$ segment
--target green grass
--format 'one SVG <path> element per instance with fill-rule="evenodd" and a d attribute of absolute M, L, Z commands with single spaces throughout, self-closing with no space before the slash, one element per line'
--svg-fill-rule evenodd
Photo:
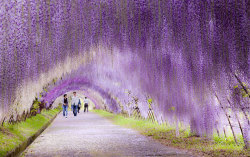
<path fill-rule="evenodd" d="M 32 136 L 52 119 L 60 110 L 59 108 L 55 108 L 57 109 L 49 110 L 44 110 L 40 113 L 42 114 L 37 114 L 36 116 L 26 119 L 27 120 L 16 124 L 4 124 L 4 126 L 2 127 L 0 127 L 0 156 L 4 156 L 10 151 L 14 149 L 25 141 L 30 137 Z"/>
<path fill-rule="evenodd" d="M 178 137 L 175 136 L 175 127 L 170 127 L 166 125 L 161 125 L 145 120 L 136 119 L 132 117 L 125 117 L 121 115 L 117 114 L 113 114 L 102 110 L 93 110 L 93 112 L 98 114 L 110 120 L 115 124 L 134 129 L 138 131 L 145 136 L 149 136 L 160 142 L 165 145 L 189 150 L 199 155 L 206 156 L 212 156 L 217 157 L 221 156 L 230 157 L 241 157 L 239 156 L 245 157 L 250 156 L 250 150 L 243 149 L 243 141 L 242 137 L 239 137 L 238 140 L 240 144 L 236 145 L 232 137 L 226 138 L 228 139 L 217 137 L 219 136 L 214 135 L 212 140 L 204 137 L 197 137 L 190 135 L 190 130 L 188 129 L 185 130 L 183 129 L 180 130 L 180 136 Z"/>

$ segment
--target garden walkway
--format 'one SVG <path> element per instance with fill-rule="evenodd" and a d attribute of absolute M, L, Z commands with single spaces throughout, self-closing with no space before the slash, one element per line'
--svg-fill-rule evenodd
<path fill-rule="evenodd" d="M 22 156 L 33 157 L 81 157 L 85 156 L 88 157 L 95 156 L 100 157 L 105 156 L 109 157 L 128 156 L 152 156 L 187 157 L 191 156 L 190 154 L 182 150 L 174 149 L 176 148 L 167 147 L 151 139 L 140 134 L 136 131 L 112 124 L 109 120 L 105 119 L 94 113 L 90 113 L 84 114 L 82 111 L 77 117 L 73 117 L 72 112 L 67 119 L 60 114 L 48 128 L 25 150 Z"/>

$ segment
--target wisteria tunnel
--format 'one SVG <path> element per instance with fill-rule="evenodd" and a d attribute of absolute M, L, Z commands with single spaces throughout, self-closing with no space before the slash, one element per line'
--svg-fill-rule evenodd
<path fill-rule="evenodd" d="M 40 108 L 53 108 L 54 103 L 57 98 L 68 92 L 77 91 L 91 98 L 96 109 L 102 109 L 111 112 L 131 115 L 136 108 L 142 118 L 147 118 L 149 110 L 153 111 L 156 120 L 159 124 L 167 122 L 174 125 L 180 123 L 198 136 L 211 136 L 215 132 L 222 135 L 224 131 L 236 134 L 241 134 L 244 140 L 245 147 L 249 147 L 250 135 L 249 110 L 250 104 L 249 54 L 250 28 L 250 1 L 246 0 L 0 0 L 0 118 L 1 125 L 20 121 L 22 117 L 32 112 L 36 101 L 40 101 Z"/>

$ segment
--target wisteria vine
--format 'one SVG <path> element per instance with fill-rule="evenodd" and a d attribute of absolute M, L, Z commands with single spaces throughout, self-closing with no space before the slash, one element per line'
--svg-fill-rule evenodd
<path fill-rule="evenodd" d="M 249 83 L 249 38 L 250 14 L 249 1 L 245 0 L 236 1 L 226 0 L 171 0 L 167 1 L 161 0 L 97 0 L 93 1 L 85 0 L 1 0 L 0 5 L 0 76 L 1 119 L 28 111 L 32 105 L 32 99 L 41 96 L 44 91 L 45 87 L 49 87 L 52 78 L 62 78 L 41 98 L 49 102 L 69 90 L 83 90 L 89 87 L 101 93 L 109 105 L 109 110 L 117 112 L 124 110 L 129 113 L 133 105 L 139 106 L 142 115 L 147 116 L 148 106 L 147 99 L 151 98 L 153 102 L 152 107 L 159 119 L 167 119 L 174 123 L 180 121 L 190 126 L 191 131 L 199 135 L 211 135 L 215 129 L 220 134 L 223 129 L 231 127 L 232 131 L 241 129 L 245 141 L 245 145 L 249 147 L 249 100 L 250 96 Z M 236 130 L 231 124 L 239 126 Z"/>

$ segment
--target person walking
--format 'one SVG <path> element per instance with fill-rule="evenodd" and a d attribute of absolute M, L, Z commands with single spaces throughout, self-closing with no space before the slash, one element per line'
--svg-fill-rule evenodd
<path fill-rule="evenodd" d="M 73 111 L 74 116 L 77 116 L 78 108 L 79 99 L 76 95 L 76 92 L 73 92 L 73 96 L 72 99 L 71 104 Z"/>
<path fill-rule="evenodd" d="M 89 99 L 88 101 L 87 97 L 85 97 L 84 102 L 84 112 L 88 112 L 88 107 Z"/>
<path fill-rule="evenodd" d="M 68 101 L 67 94 L 64 94 L 63 103 L 63 107 L 62 105 L 63 109 L 63 115 L 66 119 L 68 115 Z"/>
<path fill-rule="evenodd" d="M 81 103 L 81 101 L 79 97 L 78 106 L 78 113 L 80 113 Z"/>

